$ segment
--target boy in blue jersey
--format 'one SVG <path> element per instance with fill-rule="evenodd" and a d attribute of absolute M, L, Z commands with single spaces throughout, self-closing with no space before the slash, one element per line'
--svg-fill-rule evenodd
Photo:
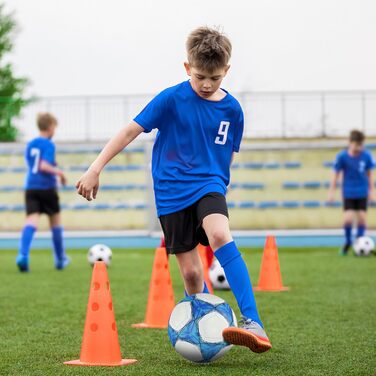
<path fill-rule="evenodd" d="M 348 148 L 342 151 L 337 155 L 334 167 L 333 175 L 330 186 L 328 198 L 329 202 L 334 202 L 334 197 L 335 189 L 341 173 L 343 174 L 342 183 L 342 192 L 344 213 L 343 226 L 345 234 L 345 243 L 341 251 L 341 255 L 347 255 L 352 245 L 352 228 L 355 217 L 357 221 L 357 237 L 364 236 L 366 228 L 366 215 L 368 202 L 375 200 L 372 172 L 375 165 L 372 154 L 363 147 L 365 137 L 363 133 L 354 129 L 350 134 Z"/>
<path fill-rule="evenodd" d="M 228 38 L 216 30 L 201 26 L 189 35 L 186 46 L 189 61 L 183 64 L 190 79 L 163 91 L 154 98 L 131 123 L 123 128 L 105 147 L 76 185 L 79 194 L 89 200 L 96 198 L 99 185 L 99 174 L 106 164 L 141 133 L 158 129 L 153 150 L 152 163 L 152 171 L 157 212 L 164 234 L 167 252 L 176 255 L 187 295 L 209 291 L 205 285 L 201 261 L 196 246 L 200 243 L 204 245 L 210 245 L 226 273 L 227 278 L 238 303 L 242 316 L 241 328 L 226 328 L 223 333 L 224 339 L 230 343 L 246 346 L 255 352 L 263 352 L 270 349 L 271 345 L 259 317 L 249 275 L 244 261 L 232 238 L 229 227 L 227 206 L 225 196 L 230 178 L 230 167 L 234 152 L 239 151 L 243 130 L 243 113 L 240 105 L 234 97 L 220 86 L 229 68 L 228 64 L 231 54 L 231 44 Z"/>
<path fill-rule="evenodd" d="M 40 214 L 44 213 L 48 215 L 52 236 L 55 260 L 55 267 L 59 270 L 63 269 L 68 265 L 70 260 L 65 254 L 63 239 L 63 229 L 61 223 L 59 200 L 57 192 L 57 181 L 56 177 L 58 177 L 64 186 L 66 183 L 66 178 L 62 170 L 56 167 L 55 154 L 55 145 L 51 140 L 54 134 L 57 123 L 56 117 L 48 113 L 40 113 L 37 117 L 37 125 L 39 129 L 39 136 L 28 143 L 25 152 L 25 158 L 27 166 L 27 173 L 25 185 L 26 221 L 21 236 L 19 252 L 16 261 L 17 266 L 21 272 L 29 272 L 29 258 L 30 248 L 33 237 L 38 225 Z"/>

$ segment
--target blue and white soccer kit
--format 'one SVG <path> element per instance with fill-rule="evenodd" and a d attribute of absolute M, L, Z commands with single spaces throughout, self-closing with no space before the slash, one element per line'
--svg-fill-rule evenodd
<path fill-rule="evenodd" d="M 236 99 L 228 93 L 222 100 L 216 102 L 201 98 L 193 91 L 189 80 L 160 92 L 133 120 L 149 132 L 156 128 L 158 131 L 153 149 L 152 170 L 156 203 L 158 216 L 164 215 L 178 211 L 189 206 L 208 193 L 215 192 L 225 195 L 230 178 L 230 165 L 233 152 L 238 152 L 243 132 L 243 113 L 240 105 Z"/>

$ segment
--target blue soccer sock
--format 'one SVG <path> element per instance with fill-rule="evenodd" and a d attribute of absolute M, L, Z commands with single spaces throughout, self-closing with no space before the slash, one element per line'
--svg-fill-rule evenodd
<path fill-rule="evenodd" d="M 349 246 L 352 244 L 352 225 L 344 225 L 344 229 L 346 242 L 346 245 Z"/>
<path fill-rule="evenodd" d="M 357 237 L 361 237 L 365 235 L 366 227 L 364 224 L 360 224 L 359 226 L 358 224 L 357 231 Z"/>
<path fill-rule="evenodd" d="M 29 257 L 31 243 L 33 239 L 34 234 L 37 228 L 31 225 L 25 225 L 22 231 L 21 240 L 20 238 L 19 255 L 20 255 L 24 257 Z"/>
<path fill-rule="evenodd" d="M 65 256 L 64 244 L 63 239 L 63 227 L 61 226 L 56 226 L 51 229 L 52 233 L 52 237 L 53 245 L 54 250 L 55 260 L 62 260 Z"/>
<path fill-rule="evenodd" d="M 202 293 L 210 293 L 207 286 L 206 282 L 204 280 L 204 285 Z"/>
<path fill-rule="evenodd" d="M 247 318 L 251 319 L 263 326 L 258 313 L 250 279 L 247 267 L 233 240 L 218 249 L 214 253 L 223 268 L 232 291 L 237 301 L 241 314 Z"/>
<path fill-rule="evenodd" d="M 210 293 L 207 286 L 205 281 L 204 280 L 204 284 L 202 293 Z M 185 289 L 184 292 L 186 297 L 187 297 L 189 296 L 187 292 L 186 291 Z"/>

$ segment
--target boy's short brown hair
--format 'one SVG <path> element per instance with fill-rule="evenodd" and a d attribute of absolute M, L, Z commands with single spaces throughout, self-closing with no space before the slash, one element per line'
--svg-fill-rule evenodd
<path fill-rule="evenodd" d="M 232 46 L 228 37 L 218 30 L 207 27 L 199 27 L 191 32 L 187 39 L 186 46 L 189 64 L 194 67 L 209 73 L 211 73 L 228 65 L 231 56 Z"/>
<path fill-rule="evenodd" d="M 45 131 L 53 124 L 57 125 L 58 123 L 56 117 L 52 115 L 53 114 L 46 112 L 42 112 L 44 113 L 38 113 L 37 118 L 37 125 L 39 130 L 41 131 Z"/>
<path fill-rule="evenodd" d="M 350 142 L 354 142 L 359 144 L 363 144 L 365 137 L 364 133 L 358 130 L 352 130 L 350 133 L 349 140 Z"/>

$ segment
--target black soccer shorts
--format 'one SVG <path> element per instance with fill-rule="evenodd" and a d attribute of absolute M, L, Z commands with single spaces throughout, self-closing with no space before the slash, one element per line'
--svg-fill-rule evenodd
<path fill-rule="evenodd" d="M 344 198 L 343 203 L 343 208 L 346 212 L 346 210 L 363 211 L 367 211 L 368 204 L 368 200 L 367 197 L 365 198 L 353 198 L 355 199 L 349 198 Z"/>
<path fill-rule="evenodd" d="M 57 191 L 54 189 L 48 189 L 44 190 L 40 189 L 29 189 L 25 191 L 25 197 L 26 211 L 27 215 L 35 213 L 44 213 L 48 215 L 58 214 L 60 211 L 59 199 Z"/>
<path fill-rule="evenodd" d="M 208 239 L 202 225 L 202 221 L 207 215 L 219 213 L 228 217 L 228 210 L 225 197 L 221 194 L 215 192 L 207 194 L 190 206 L 180 211 L 165 215 L 160 216 L 159 219 L 164 233 L 166 248 L 169 254 L 173 254 L 186 252 L 195 248 L 199 243 L 203 245 L 209 245 Z"/>

